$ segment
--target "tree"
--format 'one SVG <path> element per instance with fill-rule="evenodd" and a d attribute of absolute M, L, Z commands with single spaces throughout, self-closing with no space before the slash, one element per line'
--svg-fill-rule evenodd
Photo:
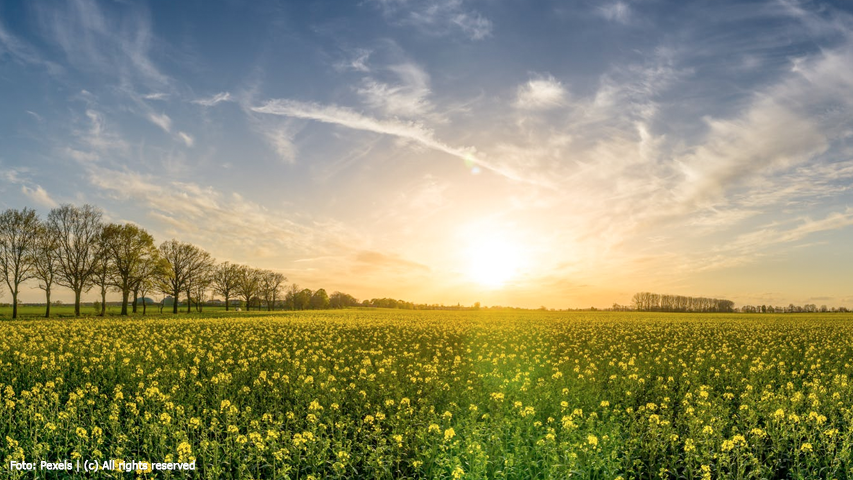
<path fill-rule="evenodd" d="M 34 276 L 34 260 L 39 232 L 39 221 L 34 210 L 25 208 L 23 210 L 7 209 L 0 217 L 0 271 L 12 295 L 12 302 L 13 306 L 12 319 L 17 318 L 18 308 L 18 297 L 20 284 Z"/>
<path fill-rule="evenodd" d="M 187 313 L 191 312 L 192 297 L 196 294 L 196 303 L 203 301 L 203 297 L 211 282 L 210 277 L 215 261 L 209 253 L 196 247 L 196 251 L 188 265 L 189 273 L 187 277 L 186 287 L 187 301 Z"/>
<path fill-rule="evenodd" d="M 46 301 L 45 318 L 50 318 L 51 296 L 52 287 L 59 272 L 59 261 L 57 248 L 58 244 L 55 238 L 46 227 L 44 224 L 40 224 L 33 258 L 34 276 L 39 282 L 38 287 L 45 291 Z"/>
<path fill-rule="evenodd" d="M 330 305 L 330 300 L 328 295 L 324 289 L 320 288 L 311 296 L 310 303 L 312 309 L 328 309 Z"/>
<path fill-rule="evenodd" d="M 155 289 L 157 285 L 157 279 L 163 276 L 163 271 L 167 269 L 166 262 L 159 256 L 159 251 L 155 249 L 151 258 L 147 261 L 143 263 L 138 271 L 139 275 L 134 286 L 134 292 L 135 296 L 134 303 L 134 314 L 136 311 L 135 307 L 136 299 L 138 298 L 137 294 L 142 296 L 143 302 L 143 315 L 147 314 L 147 304 L 145 300 L 147 293 Z M 162 313 L 162 302 L 161 307 L 160 313 Z"/>
<path fill-rule="evenodd" d="M 196 305 L 196 309 L 198 312 L 202 312 L 207 293 L 211 286 L 212 282 L 212 271 L 207 271 L 195 278 L 193 289 Z"/>
<path fill-rule="evenodd" d="M 290 310 L 297 310 L 297 298 L 299 294 L 300 290 L 297 284 L 294 283 L 288 287 L 285 294 L 285 303 Z"/>
<path fill-rule="evenodd" d="M 226 311 L 230 309 L 230 301 L 231 297 L 235 292 L 237 288 L 240 272 L 240 266 L 228 262 L 224 262 L 215 268 L 212 277 L 212 285 L 215 293 L 223 295 L 225 299 Z"/>
<path fill-rule="evenodd" d="M 329 298 L 330 304 L 330 308 L 344 308 L 358 305 L 358 301 L 352 296 L 348 294 L 336 291 Z"/>
<path fill-rule="evenodd" d="M 105 230 L 102 230 L 96 249 L 96 264 L 92 278 L 94 284 L 100 288 L 101 299 L 100 304 L 96 304 L 96 310 L 99 310 L 98 316 L 105 316 L 106 308 L 106 295 L 107 289 L 112 285 L 113 269 L 113 264 L 112 260 L 108 254 L 108 248 L 107 244 L 110 240 L 104 234 Z"/>
<path fill-rule="evenodd" d="M 260 284 L 260 289 L 266 303 L 268 311 L 273 310 L 275 302 L 281 291 L 281 286 L 283 282 L 287 281 L 283 274 L 267 270 L 261 271 Z"/>
<path fill-rule="evenodd" d="M 297 293 L 295 302 L 298 310 L 305 310 L 310 308 L 310 303 L 312 296 L 312 290 L 305 288 Z"/>
<path fill-rule="evenodd" d="M 56 238 L 58 243 L 59 261 L 59 276 L 56 283 L 69 288 L 75 293 L 75 316 L 80 316 L 80 300 L 83 291 L 88 291 L 92 285 L 92 277 L 97 266 L 97 246 L 102 227 L 100 210 L 90 205 L 81 207 L 65 204 L 54 209 L 49 213 L 47 223 L 49 229 Z"/>
<path fill-rule="evenodd" d="M 238 279 L 236 293 L 245 300 L 247 312 L 250 309 L 252 298 L 258 294 L 260 287 L 260 271 L 254 268 L 246 266 L 240 266 L 239 269 Z"/>
<path fill-rule="evenodd" d="M 146 269 L 146 265 L 157 255 L 153 237 L 145 230 L 135 225 L 129 224 L 120 225 L 116 224 L 110 224 L 104 227 L 104 243 L 106 254 L 113 268 L 110 283 L 122 293 L 121 315 L 128 316 L 128 306 L 130 294 L 137 289 Z"/>
<path fill-rule="evenodd" d="M 173 313 L 177 314 L 180 293 L 191 289 L 187 286 L 199 270 L 212 263 L 210 255 L 202 249 L 191 244 L 172 239 L 161 244 L 159 250 L 164 265 L 158 276 L 158 286 L 162 292 L 173 295 Z"/>

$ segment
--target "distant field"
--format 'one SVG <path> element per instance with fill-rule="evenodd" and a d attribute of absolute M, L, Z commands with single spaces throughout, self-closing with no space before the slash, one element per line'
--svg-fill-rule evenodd
<path fill-rule="evenodd" d="M 109 459 L 196 462 L 198 478 L 597 478 L 851 478 L 853 470 L 853 318 L 840 315 L 755 315 L 347 310 L 208 318 L 100 319 L 0 322 L 0 435 L 4 474 L 11 460 Z M 186 478 L 184 473 L 162 472 L 157 477 Z M 29 474 L 12 472 L 10 478 L 33 478 Z"/>
<path fill-rule="evenodd" d="M 45 306 L 23 305 L 18 308 L 18 314 L 20 319 L 37 318 L 44 318 L 45 310 Z M 74 304 L 51 305 L 51 317 L 63 318 L 70 317 L 74 317 Z M 81 316 L 95 316 L 100 313 L 100 309 L 96 309 L 90 304 L 81 305 Z M 203 315 L 213 315 L 225 312 L 225 306 L 219 307 L 205 306 L 203 309 Z M 12 306 L 0 306 L 0 319 L 11 319 L 12 315 Z M 107 316 L 119 316 L 121 311 L 121 307 L 108 305 L 106 310 Z M 148 305 L 146 315 L 153 316 L 159 316 L 159 305 Z M 172 315 L 172 307 L 170 306 L 163 309 L 163 315 Z M 179 306 L 179 313 L 185 314 L 186 310 L 186 306 Z M 142 316 L 142 305 L 139 304 L 137 316 Z M 130 305 L 127 310 L 130 312 L 132 308 Z M 197 315 L 194 307 L 193 312 Z M 233 313 L 234 309 L 232 306 L 231 310 Z"/>

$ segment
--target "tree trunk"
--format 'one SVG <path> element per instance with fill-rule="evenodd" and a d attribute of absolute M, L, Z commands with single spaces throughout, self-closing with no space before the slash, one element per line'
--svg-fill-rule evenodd
<path fill-rule="evenodd" d="M 17 288 L 12 292 L 13 302 L 13 306 L 12 319 L 16 319 L 17 318 L 18 306 L 17 298 L 18 294 Z"/>
<path fill-rule="evenodd" d="M 50 304 L 51 306 L 50 299 L 50 289 L 48 288 L 45 290 L 46 294 L 46 309 L 45 318 L 49 318 L 50 316 Z"/>
<path fill-rule="evenodd" d="M 128 314 L 129 290 L 125 289 L 122 292 L 122 302 L 121 315 L 123 316 L 127 316 Z"/>
<path fill-rule="evenodd" d="M 78 317 L 80 316 L 80 307 L 81 295 L 82 285 L 79 289 L 75 289 L 75 316 Z"/>
<path fill-rule="evenodd" d="M 225 296 L 225 301 L 226 311 L 229 311 L 229 297 L 227 293 Z"/>
<path fill-rule="evenodd" d="M 146 313 L 146 305 L 147 307 L 145 300 L 143 296 L 143 303 L 142 301 L 143 311 L 143 317 Z"/>
<path fill-rule="evenodd" d="M 105 315 L 106 306 L 105 302 L 106 292 L 106 288 L 102 287 L 101 290 L 101 295 L 102 299 L 101 304 L 101 311 L 100 316 L 104 317 Z"/>
<path fill-rule="evenodd" d="M 178 312 L 178 300 L 179 290 L 175 289 L 174 293 L 173 302 L 173 314 L 177 314 Z"/>
<path fill-rule="evenodd" d="M 187 312 L 188 314 L 191 313 L 192 302 L 191 299 L 190 291 L 188 289 L 187 291 Z"/>
<path fill-rule="evenodd" d="M 134 297 L 132 308 L 132 313 L 137 313 L 138 297 L 139 288 L 138 287 L 133 290 Z M 144 300 L 143 298 L 143 302 L 144 304 Z"/>

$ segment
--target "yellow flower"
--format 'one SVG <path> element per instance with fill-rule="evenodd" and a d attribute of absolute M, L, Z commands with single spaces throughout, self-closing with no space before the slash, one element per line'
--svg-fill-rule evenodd
<path fill-rule="evenodd" d="M 455 437 L 455 432 L 453 428 L 452 427 L 447 429 L 444 432 L 444 437 L 445 441 L 448 441 Z"/>
<path fill-rule="evenodd" d="M 801 446 L 800 451 L 803 452 L 807 453 L 808 452 L 813 452 L 813 447 L 811 443 L 803 443 Z"/>

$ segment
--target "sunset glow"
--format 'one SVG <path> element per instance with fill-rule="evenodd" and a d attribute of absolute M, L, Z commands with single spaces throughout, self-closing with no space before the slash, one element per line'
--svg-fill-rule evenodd
<path fill-rule="evenodd" d="M 5 2 L 0 9 L 0 208 L 35 207 L 41 217 L 61 203 L 90 204 L 103 208 L 106 221 L 140 224 L 160 242 L 173 238 L 198 245 L 218 260 L 273 269 L 304 288 L 348 292 L 357 298 L 392 297 L 426 303 L 496 303 L 529 307 L 601 307 L 628 303 L 636 290 L 731 299 L 738 304 L 822 304 L 853 307 L 853 268 L 853 228 L 853 14 L 849 2 L 783 0 L 699 2 L 483 2 L 460 0 L 331 2 Z M 26 284 L 24 302 L 40 300 L 39 288 Z"/>

